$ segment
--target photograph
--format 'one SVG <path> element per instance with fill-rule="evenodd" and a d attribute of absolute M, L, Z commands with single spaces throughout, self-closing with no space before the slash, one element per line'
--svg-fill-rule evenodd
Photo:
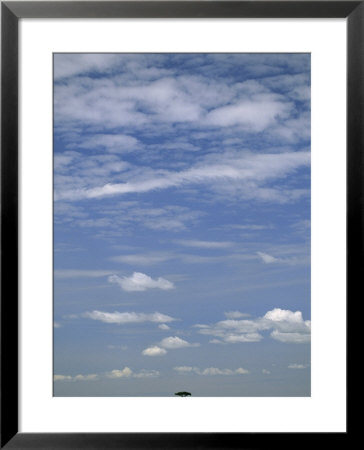
<path fill-rule="evenodd" d="M 53 396 L 62 397 L 311 397 L 311 53 L 53 53 Z"/>

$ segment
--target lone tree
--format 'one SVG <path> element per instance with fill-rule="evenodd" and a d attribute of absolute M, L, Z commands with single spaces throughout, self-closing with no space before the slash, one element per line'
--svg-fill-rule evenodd
<path fill-rule="evenodd" d="M 173 395 L 176 395 L 182 397 L 191 396 L 191 393 L 184 391 L 180 391 L 182 392 L 178 392 Z"/>

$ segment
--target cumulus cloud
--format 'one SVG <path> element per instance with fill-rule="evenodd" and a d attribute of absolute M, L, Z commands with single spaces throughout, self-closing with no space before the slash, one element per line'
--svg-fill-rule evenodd
<path fill-rule="evenodd" d="M 116 369 L 109 372 L 105 375 L 109 378 L 118 378 L 131 377 L 133 373 L 131 369 L 128 367 L 123 368 L 125 369 L 120 370 Z"/>
<path fill-rule="evenodd" d="M 149 347 L 142 351 L 142 354 L 148 356 L 159 356 L 167 354 L 167 350 L 172 350 L 189 347 L 196 347 L 201 344 L 195 343 L 190 343 L 187 341 L 176 336 L 171 336 L 163 339 L 157 345 Z"/>
<path fill-rule="evenodd" d="M 136 323 L 149 322 L 162 323 L 174 321 L 175 319 L 167 315 L 157 312 L 148 314 L 144 313 L 128 312 L 120 312 L 116 311 L 112 313 L 95 310 L 91 312 L 84 312 L 83 317 L 101 321 L 107 323 L 123 324 Z"/>
<path fill-rule="evenodd" d="M 142 354 L 146 356 L 161 356 L 166 354 L 167 352 L 166 350 L 157 346 L 151 346 L 142 351 Z"/>
<path fill-rule="evenodd" d="M 283 310 L 279 308 L 276 308 L 270 311 L 269 311 L 265 314 L 264 318 L 275 322 L 288 322 L 299 323 L 303 321 L 302 314 L 300 311 L 293 312 L 289 310 Z"/>
<path fill-rule="evenodd" d="M 271 330 L 270 337 L 281 342 L 302 344 L 310 342 L 311 322 L 303 320 L 302 313 L 299 311 L 294 312 L 289 310 L 282 310 L 279 307 L 267 312 L 263 317 L 252 319 L 229 319 L 221 321 L 211 325 L 203 324 L 198 324 L 194 326 L 198 329 L 200 334 L 214 336 L 215 339 L 210 340 L 210 343 L 219 344 L 258 342 L 264 338 L 261 332 Z"/>
<path fill-rule="evenodd" d="M 167 349 L 176 349 L 186 347 L 190 347 L 199 346 L 199 344 L 197 343 L 192 344 L 188 342 L 187 341 L 175 336 L 174 337 L 170 337 L 164 338 L 160 343 L 161 346 Z"/>
<path fill-rule="evenodd" d="M 131 276 L 127 277 L 120 277 L 116 275 L 112 275 L 108 278 L 108 282 L 117 284 L 124 290 L 130 292 L 144 291 L 150 289 L 157 288 L 163 290 L 167 290 L 174 289 L 174 284 L 171 282 L 161 277 L 157 279 L 153 279 L 149 276 L 145 274 L 138 272 L 134 272 Z"/>

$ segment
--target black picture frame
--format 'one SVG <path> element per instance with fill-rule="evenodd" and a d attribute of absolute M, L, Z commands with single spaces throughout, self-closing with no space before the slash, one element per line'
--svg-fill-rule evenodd
<path fill-rule="evenodd" d="M 364 186 L 363 180 L 364 108 L 364 1 L 323 1 L 113 1 L 56 2 L 38 1 L 1 1 L 1 171 L 1 444 L 1 448 L 18 449 L 149 449 L 264 448 L 279 443 L 280 447 L 289 448 L 306 445 L 313 438 L 317 444 L 329 445 L 329 440 L 334 439 L 336 444 L 346 446 L 352 433 L 349 422 L 349 403 L 347 411 L 347 431 L 343 433 L 240 433 L 28 433 L 18 433 L 18 243 L 18 19 L 25 18 L 240 18 L 346 18 L 347 22 L 347 312 L 350 300 L 358 299 L 364 266 L 363 261 L 363 208 Z M 351 349 L 348 344 L 348 362 Z"/>

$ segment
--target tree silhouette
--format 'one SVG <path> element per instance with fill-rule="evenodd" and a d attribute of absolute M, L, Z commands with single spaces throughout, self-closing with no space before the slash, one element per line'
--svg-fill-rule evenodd
<path fill-rule="evenodd" d="M 180 391 L 182 392 L 178 392 L 173 395 L 176 395 L 182 397 L 191 396 L 191 393 L 184 391 Z"/>

